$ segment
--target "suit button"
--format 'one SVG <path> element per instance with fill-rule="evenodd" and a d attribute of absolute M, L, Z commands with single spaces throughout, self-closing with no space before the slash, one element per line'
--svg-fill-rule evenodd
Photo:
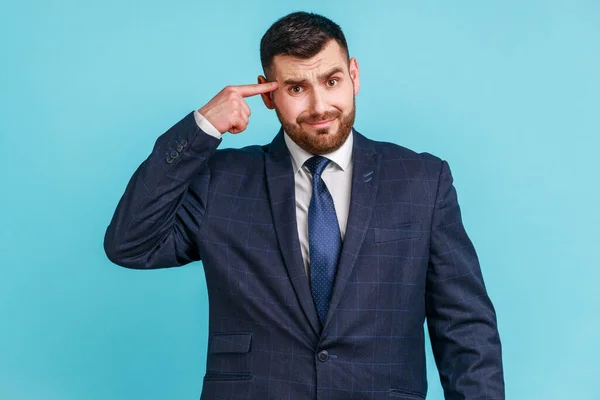
<path fill-rule="evenodd" d="M 169 165 L 170 164 L 174 161 L 173 158 L 172 159 L 169 155 L 166 159 L 166 161 Z"/>
<path fill-rule="evenodd" d="M 176 159 L 179 155 L 179 153 L 175 151 L 173 151 L 170 153 L 170 157 L 174 159 Z"/>
<path fill-rule="evenodd" d="M 321 362 L 325 362 L 327 361 L 329 357 L 329 353 L 325 350 L 322 350 L 318 353 L 317 357 Z"/>
<path fill-rule="evenodd" d="M 187 147 L 188 143 L 187 140 L 183 139 L 180 143 L 184 148 Z"/>
<path fill-rule="evenodd" d="M 180 152 L 183 150 L 183 146 L 182 144 L 178 144 L 177 147 L 177 151 Z"/>

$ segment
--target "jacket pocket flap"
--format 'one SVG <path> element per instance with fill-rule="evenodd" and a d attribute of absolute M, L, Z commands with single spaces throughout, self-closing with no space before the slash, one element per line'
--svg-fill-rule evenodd
<path fill-rule="evenodd" d="M 209 353 L 246 353 L 250 351 L 251 340 L 252 338 L 252 333 L 246 332 L 237 332 L 235 333 L 215 333 L 211 335 L 209 350 Z"/>
<path fill-rule="evenodd" d="M 416 238 L 420 237 L 422 233 L 421 228 L 421 222 L 413 222 L 398 225 L 392 228 L 374 228 L 374 242 L 384 242 L 412 238 Z"/>

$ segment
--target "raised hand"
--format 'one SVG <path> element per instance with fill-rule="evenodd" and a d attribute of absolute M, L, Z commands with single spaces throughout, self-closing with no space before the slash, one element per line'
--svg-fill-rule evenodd
<path fill-rule="evenodd" d="M 257 95 L 271 92 L 278 88 L 278 82 L 270 82 L 255 84 L 236 86 L 227 86 L 198 111 L 206 119 L 221 133 L 230 132 L 234 134 L 242 132 L 246 129 L 251 111 L 244 98 Z"/>

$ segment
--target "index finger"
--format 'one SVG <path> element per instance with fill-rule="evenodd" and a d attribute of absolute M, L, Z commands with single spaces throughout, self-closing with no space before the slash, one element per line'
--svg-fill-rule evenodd
<path fill-rule="evenodd" d="M 268 82 L 264 83 L 236 86 L 232 87 L 243 97 L 248 97 L 266 93 L 276 90 L 278 87 L 277 81 Z"/>

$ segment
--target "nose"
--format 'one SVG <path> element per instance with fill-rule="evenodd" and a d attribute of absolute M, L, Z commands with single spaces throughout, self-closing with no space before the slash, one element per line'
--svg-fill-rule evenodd
<path fill-rule="evenodd" d="M 318 90 L 313 90 L 311 95 L 310 104 L 310 110 L 311 115 L 320 115 L 326 112 L 327 106 L 326 108 L 325 95 Z"/>

